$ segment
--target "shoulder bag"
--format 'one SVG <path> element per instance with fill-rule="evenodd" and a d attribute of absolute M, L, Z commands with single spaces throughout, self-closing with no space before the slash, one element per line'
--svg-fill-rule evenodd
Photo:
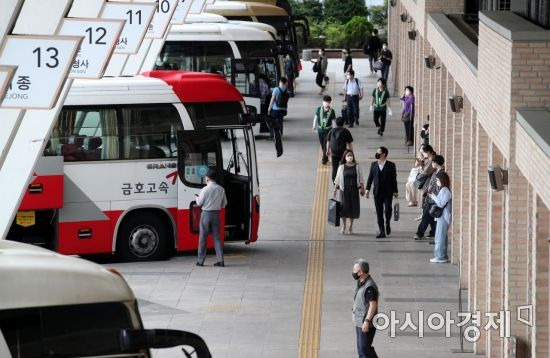
<path fill-rule="evenodd" d="M 445 208 L 450 200 L 449 198 L 449 200 L 445 205 L 445 206 L 441 208 L 435 204 L 431 205 L 430 210 L 429 208 L 429 213 L 432 217 L 437 218 L 441 217 Z"/>
<path fill-rule="evenodd" d="M 417 189 L 422 189 L 429 178 L 429 176 L 427 176 L 422 173 L 418 173 L 416 177 L 415 182 L 414 184 Z"/>

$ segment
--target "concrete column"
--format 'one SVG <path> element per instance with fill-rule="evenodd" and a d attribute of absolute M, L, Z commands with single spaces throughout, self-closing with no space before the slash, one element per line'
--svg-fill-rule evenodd
<path fill-rule="evenodd" d="M 450 145 L 451 161 L 450 160 L 452 177 L 451 176 L 453 197 L 452 214 L 453 219 L 451 231 L 452 233 L 452 251 L 453 263 L 458 263 L 461 258 L 461 223 L 462 213 L 461 209 L 462 197 L 462 190 L 461 183 L 462 179 L 461 174 L 461 168 L 463 159 L 462 144 L 462 133 L 463 113 L 452 113 L 449 108 L 450 116 L 450 121 L 452 129 L 451 141 Z M 453 93 L 460 95 L 462 95 L 462 91 L 453 79 Z"/>
<path fill-rule="evenodd" d="M 531 350 L 533 358 L 541 358 L 550 356 L 550 349 L 549 344 L 550 340 L 549 319 L 550 293 L 549 281 L 550 277 L 549 273 L 550 229 L 550 211 L 538 196 L 534 195 L 534 205 L 535 213 L 532 217 L 533 234 L 532 237 L 533 243 L 532 266 L 531 271 L 533 274 L 533 287 L 531 295 L 531 302 L 534 306 L 534 324 L 531 333 Z"/>
<path fill-rule="evenodd" d="M 470 263 L 469 259 L 470 249 L 470 226 L 471 180 L 471 175 L 472 159 L 471 155 L 472 113 L 472 107 L 470 101 L 464 96 L 464 105 L 461 113 L 462 117 L 458 133 L 458 139 L 455 135 L 455 143 L 461 146 L 460 155 L 457 159 L 455 155 L 455 166 L 457 167 L 460 177 L 454 181 L 455 185 L 453 198 L 461 197 L 459 201 L 453 203 L 460 215 L 458 216 L 453 215 L 455 223 L 459 224 L 458 233 L 460 242 L 460 248 L 461 288 L 469 288 L 469 277 Z"/>
<path fill-rule="evenodd" d="M 503 308 L 504 269 L 504 192 L 497 192 L 489 190 L 488 230 L 489 236 L 487 251 L 488 249 L 488 256 L 487 268 L 488 278 L 487 283 L 488 297 L 488 312 L 500 312 Z M 487 331 L 487 340 L 486 351 L 488 357 L 501 358 L 503 353 L 503 339 L 499 337 L 499 332 L 494 330 Z M 490 154 L 489 156 L 491 165 L 503 165 L 504 161 L 503 155 L 494 143 L 490 140 Z"/>
<path fill-rule="evenodd" d="M 504 310 L 511 310 L 511 335 L 517 339 L 517 351 L 518 357 L 523 357 L 527 352 L 527 326 L 517 321 L 516 307 L 528 303 L 527 288 L 528 267 L 527 263 L 529 228 L 528 216 L 529 196 L 529 184 L 515 164 L 511 164 L 508 169 L 508 184 L 505 191 L 505 209 L 504 272 Z M 505 340 L 505 352 L 509 349 L 510 340 Z"/>
<path fill-rule="evenodd" d="M 474 220 L 473 256 L 473 283 L 471 286 L 474 293 L 473 311 L 488 312 L 487 291 L 487 285 L 488 279 L 487 275 L 488 255 L 488 247 L 489 225 L 488 221 L 489 211 L 489 182 L 487 173 L 487 169 L 489 165 L 489 139 L 487 134 L 478 121 L 476 119 L 475 123 L 476 131 L 476 135 L 474 163 L 475 172 L 474 176 L 476 191 L 474 202 L 474 212 L 473 216 Z M 481 330 L 481 335 L 479 341 L 474 344 L 475 354 L 486 354 L 487 334 L 486 330 Z"/>

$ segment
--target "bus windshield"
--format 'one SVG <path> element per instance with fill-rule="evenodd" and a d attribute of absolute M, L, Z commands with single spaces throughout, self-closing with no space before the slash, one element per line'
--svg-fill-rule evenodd
<path fill-rule="evenodd" d="M 182 70 L 198 72 L 205 72 L 222 74 L 228 79 L 231 72 L 231 60 L 234 56 L 230 44 L 226 41 L 190 42 L 192 41 L 166 41 L 155 63 L 155 70 Z"/>

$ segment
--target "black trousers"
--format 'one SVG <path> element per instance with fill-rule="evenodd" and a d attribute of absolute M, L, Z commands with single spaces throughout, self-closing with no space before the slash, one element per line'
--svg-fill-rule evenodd
<path fill-rule="evenodd" d="M 294 95 L 294 81 L 295 77 L 296 76 L 287 74 L 287 80 L 289 95 L 293 97 Z"/>
<path fill-rule="evenodd" d="M 385 129 L 386 119 L 386 110 L 380 111 L 376 111 L 376 109 L 373 113 L 374 122 L 377 128 L 378 127 L 379 127 L 379 131 L 383 133 Z"/>
<path fill-rule="evenodd" d="M 356 331 L 356 335 L 358 355 L 359 358 L 378 358 L 374 348 L 372 345 L 373 341 L 376 331 L 375 327 L 371 326 L 368 332 L 363 332 L 361 327 L 355 327 Z"/>
<path fill-rule="evenodd" d="M 317 72 L 316 79 L 316 83 L 320 88 L 324 89 L 326 87 L 323 84 L 323 79 L 324 81 L 325 74 L 320 72 Z"/>
<path fill-rule="evenodd" d="M 327 136 L 330 130 L 324 129 L 326 130 L 320 129 L 318 129 L 318 135 L 322 153 L 322 160 L 325 164 L 328 160 L 328 156 L 326 154 L 326 152 Z"/>
<path fill-rule="evenodd" d="M 332 182 L 333 184 L 337 173 L 338 168 L 340 164 L 341 156 L 339 156 L 331 155 L 332 173 Z"/>
<path fill-rule="evenodd" d="M 358 124 L 359 116 L 359 95 L 346 95 L 347 107 L 347 111 L 349 122 L 348 122 L 350 127 L 353 127 L 354 123 Z"/>
<path fill-rule="evenodd" d="M 413 120 L 403 121 L 405 129 L 406 141 L 414 142 L 413 141 L 414 131 Z"/>
<path fill-rule="evenodd" d="M 430 232 L 429 236 L 431 237 L 435 237 L 436 227 L 436 222 L 434 218 L 429 214 L 429 210 L 431 205 L 430 203 L 427 203 L 423 205 L 423 207 L 422 218 L 417 230 L 416 234 L 420 237 L 423 237 L 428 226 L 430 226 Z"/>
<path fill-rule="evenodd" d="M 374 196 L 374 201 L 376 210 L 378 226 L 381 233 L 385 233 L 384 218 L 385 215 L 385 222 L 389 227 L 392 214 L 392 202 L 393 196 L 392 195 L 385 197 L 384 196 L 378 197 Z"/>

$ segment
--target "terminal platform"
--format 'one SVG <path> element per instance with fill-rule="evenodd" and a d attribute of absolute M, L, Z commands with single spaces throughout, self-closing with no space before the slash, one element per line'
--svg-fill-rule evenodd
<path fill-rule="evenodd" d="M 417 241 L 413 240 L 420 208 L 408 208 L 404 197 L 405 183 L 414 161 L 414 148 L 407 149 L 404 143 L 404 128 L 399 116 L 401 105 L 397 97 L 391 97 L 392 116 L 388 116 L 386 131 L 382 138 L 377 135 L 369 108 L 372 90 L 376 87 L 376 77 L 368 77 L 368 60 L 354 60 L 354 68 L 365 89 L 365 97 L 360 103 L 360 125 L 351 129 L 356 157 L 366 174 L 378 146 L 386 146 L 389 150 L 388 159 L 397 164 L 401 212 L 400 220 L 392 223 L 392 234 L 384 239 L 376 239 L 377 225 L 373 199 L 361 198 L 361 218 L 355 222 L 353 235 L 341 235 L 339 229 L 328 224 L 326 206 L 333 189 L 330 180 L 330 164 L 321 166 L 318 136 L 312 130 L 313 111 L 321 104 L 310 63 L 304 63 L 297 87 L 297 95 L 290 100 L 289 113 L 284 122 L 284 155 L 277 159 L 273 142 L 266 140 L 267 136 L 259 135 L 257 140 L 261 201 L 261 222 L 258 242 L 247 245 L 241 243 L 225 245 L 225 268 L 212 267 L 216 257 L 209 254 L 204 267 L 195 267 L 196 255 L 192 253 L 179 255 L 161 262 L 113 264 L 125 277 L 137 296 L 146 328 L 171 328 L 192 331 L 202 336 L 216 358 L 327 357 L 357 357 L 351 311 L 355 282 L 351 275 L 353 263 L 358 257 L 369 261 L 371 274 L 380 289 L 379 312 L 389 315 L 393 310 L 399 322 L 392 338 L 389 329 L 377 331 L 373 344 L 379 357 L 470 357 L 474 354 L 452 353 L 460 348 L 460 330 L 453 323 L 447 339 L 445 329 L 435 330 L 424 324 L 424 338 L 419 338 L 419 331 L 409 327 L 401 329 L 406 313 L 410 313 L 414 323 L 418 323 L 418 312 L 423 310 L 424 316 L 451 311 L 454 317 L 459 309 L 458 267 L 450 264 L 432 264 L 433 247 L 427 240 Z M 340 114 L 343 97 L 339 95 L 344 80 L 343 61 L 331 58 L 328 71 L 331 80 L 327 93 L 333 97 L 333 108 Z M 182 352 L 165 350 L 160 357 L 182 357 Z M 464 341 L 463 350 L 472 350 L 472 344 Z M 462 304 L 467 307 L 467 293 L 463 292 Z"/>

